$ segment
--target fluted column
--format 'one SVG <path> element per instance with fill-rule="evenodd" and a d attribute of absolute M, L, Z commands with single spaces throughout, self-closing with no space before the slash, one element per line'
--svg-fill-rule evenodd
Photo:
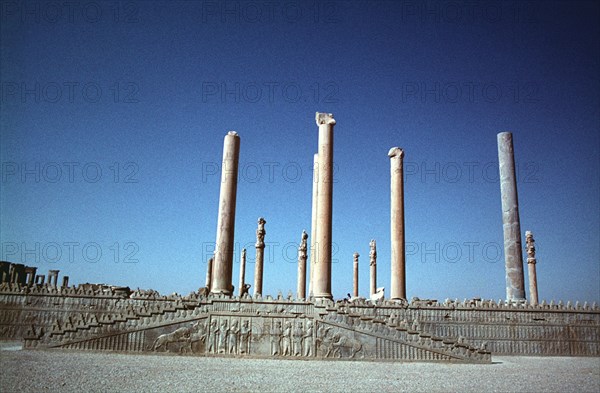
<path fill-rule="evenodd" d="M 311 224 L 310 247 L 310 255 L 309 288 L 309 296 L 312 297 L 313 295 L 313 282 L 315 258 L 317 252 L 316 247 L 317 216 L 318 190 L 318 154 L 314 154 L 313 159 L 313 172 L 312 195 L 312 203 Z"/>
<path fill-rule="evenodd" d="M 306 272 L 307 250 L 307 242 L 308 234 L 303 229 L 302 235 L 301 242 L 298 249 L 298 265 L 297 288 L 297 299 L 306 299 Z"/>
<path fill-rule="evenodd" d="M 524 276 L 521 238 L 515 166 L 514 154 L 512 136 L 511 132 L 502 132 L 497 135 L 498 147 L 500 180 L 502 207 L 506 280 L 506 293 L 507 301 L 520 300 L 525 300 Z"/>
<path fill-rule="evenodd" d="M 264 226 L 266 224 L 266 220 L 261 216 L 258 220 L 258 226 L 256 232 L 257 241 L 255 245 L 256 249 L 255 271 L 254 276 L 254 296 L 258 295 L 262 296 L 263 282 L 263 273 L 264 251 L 265 245 L 264 240 L 266 233 Z"/>
<path fill-rule="evenodd" d="M 359 295 L 359 283 L 358 285 L 359 277 L 359 254 L 360 253 L 356 252 L 353 255 L 354 259 L 353 268 L 353 297 L 357 298 Z"/>
<path fill-rule="evenodd" d="M 331 286 L 332 226 L 332 204 L 333 182 L 333 128 L 336 123 L 333 114 L 316 112 L 316 122 L 319 128 L 318 143 L 318 184 L 317 207 L 317 225 L 315 267 L 315 272 L 313 276 L 313 297 L 320 298 L 332 299 Z"/>
<path fill-rule="evenodd" d="M 244 295 L 245 291 L 245 275 L 246 255 L 246 251 L 245 247 L 242 251 L 240 259 L 240 263 L 239 284 L 239 295 L 240 297 Z"/>
<path fill-rule="evenodd" d="M 221 293 L 232 296 L 233 290 L 232 278 L 236 201 L 239 157 L 240 145 L 240 138 L 235 131 L 230 131 L 225 137 L 224 142 L 218 221 L 217 227 L 216 246 L 213 264 L 211 284 L 211 293 Z"/>
<path fill-rule="evenodd" d="M 403 169 L 403 165 L 404 151 L 397 147 L 392 147 L 388 153 L 390 160 L 391 192 L 391 214 L 390 218 L 391 226 L 391 276 L 390 299 L 406 299 L 405 259 L 405 231 L 404 208 Z"/>
<path fill-rule="evenodd" d="M 526 242 L 528 258 L 527 259 L 528 267 L 529 287 L 530 305 L 538 305 L 538 299 L 537 277 L 536 268 L 535 243 L 532 232 L 526 230 Z"/>
<path fill-rule="evenodd" d="M 377 291 L 377 268 L 376 270 L 377 262 L 377 258 L 376 243 L 374 239 L 370 243 L 370 296 L 373 296 Z"/>

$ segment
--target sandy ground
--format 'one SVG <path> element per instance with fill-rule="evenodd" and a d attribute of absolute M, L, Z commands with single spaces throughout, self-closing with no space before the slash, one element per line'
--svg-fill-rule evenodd
<path fill-rule="evenodd" d="M 196 392 L 200 391 L 223 392 L 397 392 L 401 391 L 426 392 L 600 392 L 600 358 L 532 357 L 494 357 L 492 365 L 472 365 L 428 363 L 404 363 L 349 361 L 310 361 L 210 358 L 170 355 L 144 355 L 59 351 L 21 351 L 19 343 L 1 343 L 0 348 L 0 391 L 5 392 L 35 392 L 46 391 L 69 392 L 103 392 L 108 391 L 131 392 Z"/>

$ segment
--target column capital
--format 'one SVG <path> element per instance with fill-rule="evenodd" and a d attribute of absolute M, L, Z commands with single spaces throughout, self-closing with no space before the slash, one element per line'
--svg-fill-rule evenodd
<path fill-rule="evenodd" d="M 317 126 L 328 124 L 326 125 L 335 125 L 336 123 L 335 118 L 334 120 L 334 115 L 331 113 L 316 112 L 316 114 L 315 118 Z"/>
<path fill-rule="evenodd" d="M 230 131 L 226 134 L 229 136 L 231 136 L 238 137 L 239 139 L 239 134 L 235 131 Z"/>
<path fill-rule="evenodd" d="M 398 147 L 393 147 L 389 150 L 388 155 L 391 158 L 395 157 L 399 157 L 401 159 L 405 158 L 404 157 L 404 150 Z"/>

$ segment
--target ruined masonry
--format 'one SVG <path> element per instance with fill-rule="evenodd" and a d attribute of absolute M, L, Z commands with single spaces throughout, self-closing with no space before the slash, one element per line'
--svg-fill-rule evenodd
<path fill-rule="evenodd" d="M 331 113 L 317 113 L 318 151 L 313 158 L 312 212 L 310 234 L 302 230 L 298 250 L 298 271 L 296 295 L 263 296 L 265 218 L 259 217 L 256 233 L 256 256 L 253 295 L 249 294 L 250 284 L 245 283 L 246 249 L 242 252 L 237 297 L 232 284 L 233 252 L 240 136 L 232 130 L 225 136 L 215 252 L 207 264 L 205 286 L 187 296 L 163 296 L 152 290 L 137 290 L 100 284 L 70 285 L 66 276 L 59 286 L 57 270 L 50 270 L 48 276 L 36 275 L 37 268 L 8 262 L 0 262 L 0 340 L 23 340 L 26 349 L 66 349 L 131 352 L 165 352 L 195 356 L 228 356 L 262 358 L 339 359 L 490 363 L 493 354 L 506 355 L 600 356 L 600 308 L 595 304 L 539 302 L 533 233 L 526 232 L 530 301 L 526 301 L 512 138 L 511 133 L 499 133 L 498 141 L 506 267 L 506 300 L 406 300 L 403 162 L 404 151 L 396 146 L 389 151 L 391 209 L 390 213 L 391 261 L 379 261 L 379 267 L 391 269 L 390 297 L 386 300 L 384 287 L 377 287 L 377 252 L 375 238 L 370 243 L 370 299 L 360 298 L 358 292 L 358 252 L 354 254 L 352 295 L 334 302 L 331 287 L 332 200 L 333 192 L 333 129 L 336 122 Z"/>

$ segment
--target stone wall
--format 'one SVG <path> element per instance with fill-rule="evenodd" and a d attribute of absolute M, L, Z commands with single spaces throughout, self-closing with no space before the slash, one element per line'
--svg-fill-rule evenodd
<path fill-rule="evenodd" d="M 161 296 L 154 292 L 136 291 L 128 297 L 100 288 L 37 286 L 31 287 L 5 283 L 0 286 L 0 339 L 7 340 L 25 339 L 27 347 L 39 347 L 131 351 L 150 351 L 159 336 L 173 334 L 179 329 L 182 336 L 174 340 L 172 347 L 178 352 L 187 351 L 210 355 L 206 341 L 192 341 L 191 337 L 203 331 L 209 332 L 213 320 L 219 326 L 223 322 L 239 336 L 244 323 L 248 323 L 256 340 L 252 356 L 271 356 L 271 343 L 269 337 L 286 328 L 305 333 L 311 325 L 313 342 L 311 356 L 380 359 L 483 361 L 487 353 L 517 355 L 600 356 L 600 309 L 594 304 L 542 304 L 534 307 L 521 303 L 512 304 L 490 301 L 447 301 L 442 304 L 435 301 L 414 300 L 410 303 L 383 301 L 374 304 L 364 301 L 303 301 L 284 296 L 262 298 L 188 295 Z M 305 353 L 307 345 L 302 343 L 301 354 Z M 328 333 L 320 338 L 318 331 Z M 197 331 L 188 330 L 194 324 Z M 206 339 L 215 339 L 207 333 Z M 256 341 L 263 334 L 263 340 Z"/>

